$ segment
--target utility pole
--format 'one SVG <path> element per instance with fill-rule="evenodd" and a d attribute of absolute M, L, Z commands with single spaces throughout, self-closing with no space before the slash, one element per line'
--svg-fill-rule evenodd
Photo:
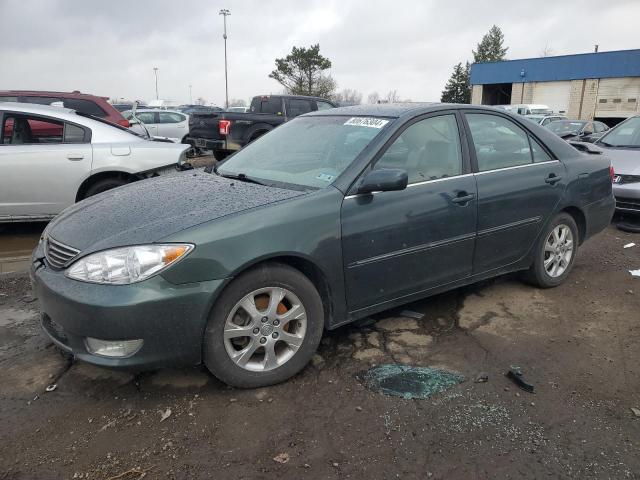
<path fill-rule="evenodd" d="M 223 15 L 224 23 L 224 32 L 223 36 L 224 42 L 224 47 L 225 69 L 225 109 L 228 109 L 229 105 L 228 94 L 228 78 L 227 55 L 227 42 L 226 19 L 231 13 L 228 9 L 221 9 L 218 15 Z"/>
<path fill-rule="evenodd" d="M 155 83 L 156 97 L 157 101 L 159 99 L 158 90 L 158 67 L 153 67 L 154 72 L 155 76 Z"/>
<path fill-rule="evenodd" d="M 194 104 L 193 103 L 192 96 L 192 85 L 189 85 L 189 91 L 190 101 L 190 105 Z"/>

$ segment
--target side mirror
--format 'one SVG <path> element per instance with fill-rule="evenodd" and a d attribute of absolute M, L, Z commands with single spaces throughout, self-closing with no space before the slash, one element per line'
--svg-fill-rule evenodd
<path fill-rule="evenodd" d="M 357 191 L 358 194 L 365 194 L 377 191 L 394 191 L 403 190 L 407 187 L 408 181 L 408 176 L 406 171 L 401 169 L 379 169 L 377 170 L 373 170 L 364 176 L 359 185 Z"/>

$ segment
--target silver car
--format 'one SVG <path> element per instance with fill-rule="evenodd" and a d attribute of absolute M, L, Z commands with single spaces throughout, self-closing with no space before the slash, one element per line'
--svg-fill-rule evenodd
<path fill-rule="evenodd" d="M 627 119 L 613 128 L 594 144 L 604 149 L 611 160 L 614 171 L 613 186 L 613 192 L 616 199 L 616 209 L 622 212 L 640 214 L 640 115 Z"/>
<path fill-rule="evenodd" d="M 75 202 L 109 189 L 137 180 L 173 172 L 182 167 L 186 159 L 187 145 L 149 141 L 123 128 L 102 120 L 83 115 L 62 107 L 0 102 L 0 222 L 48 220 Z"/>
<path fill-rule="evenodd" d="M 143 123 L 150 135 L 154 137 L 167 138 L 176 143 L 181 143 L 187 137 L 189 132 L 188 115 L 181 112 L 172 110 L 150 109 L 137 109 L 134 116 Z M 134 120 L 133 110 L 122 112 L 122 114 L 125 118 L 130 121 Z M 142 134 L 142 127 L 132 122 L 131 131 Z"/>

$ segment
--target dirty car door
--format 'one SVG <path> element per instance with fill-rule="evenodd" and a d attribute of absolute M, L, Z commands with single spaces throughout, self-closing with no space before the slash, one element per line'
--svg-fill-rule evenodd
<path fill-rule="evenodd" d="M 563 164 L 551 156 L 536 139 L 511 120 L 502 116 L 484 113 L 466 113 L 466 117 L 470 129 L 477 172 L 476 177 L 478 189 L 478 227 L 474 263 L 474 275 L 509 265 L 524 257 L 532 246 L 538 234 L 560 200 L 566 185 L 565 170 Z"/>
<path fill-rule="evenodd" d="M 407 171 L 410 183 L 405 190 L 346 196 L 342 208 L 343 255 L 349 309 L 353 311 L 425 290 L 457 280 L 471 274 L 476 221 L 476 187 L 473 175 L 468 174 L 467 156 L 460 143 L 459 117 L 452 113 L 439 114 L 420 118 L 402 130 L 393 142 L 374 161 L 373 168 L 401 168 Z"/>
<path fill-rule="evenodd" d="M 15 114 L 7 112 L 4 116 L 0 146 L 0 205 L 4 209 L 3 215 L 14 217 L 27 217 L 52 216 L 75 202 L 78 187 L 91 171 L 92 153 L 89 130 L 80 126 L 51 119 L 38 117 L 26 114 Z"/>

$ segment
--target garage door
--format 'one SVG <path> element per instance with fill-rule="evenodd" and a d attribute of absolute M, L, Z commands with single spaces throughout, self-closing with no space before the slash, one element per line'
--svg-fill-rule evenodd
<path fill-rule="evenodd" d="M 616 78 L 600 79 L 599 84 L 596 106 L 595 117 L 615 117 L 619 118 L 631 116 L 639 112 L 640 90 L 640 78 L 626 77 L 628 78 Z"/>
<path fill-rule="evenodd" d="M 568 110 L 571 86 L 571 82 L 567 81 L 563 81 L 559 82 L 539 82 L 535 84 L 533 94 L 533 102 L 531 103 L 548 105 L 553 112 L 560 113 L 566 113 Z"/>

